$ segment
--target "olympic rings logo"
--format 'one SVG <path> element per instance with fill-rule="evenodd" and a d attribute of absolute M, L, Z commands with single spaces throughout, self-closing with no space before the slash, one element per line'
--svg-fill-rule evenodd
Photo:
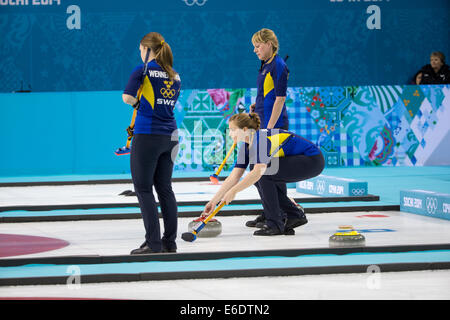
<path fill-rule="evenodd" d="M 186 3 L 185 4 L 189 6 L 194 6 L 192 5 L 197 4 L 198 6 L 202 6 L 208 1 L 206 0 L 181 0 Z"/>
<path fill-rule="evenodd" d="M 161 88 L 160 92 L 164 98 L 174 98 L 172 97 L 176 94 L 176 90 L 175 89 L 171 89 Z"/>
<path fill-rule="evenodd" d="M 358 195 L 360 196 L 365 194 L 366 192 L 366 190 L 365 189 L 361 189 L 357 188 L 358 189 L 352 189 L 351 192 L 354 196 L 358 196 Z"/>
<path fill-rule="evenodd" d="M 323 194 L 325 191 L 325 181 L 323 180 L 317 180 L 317 185 L 316 183 L 317 188 L 317 192 L 320 194 Z"/>
<path fill-rule="evenodd" d="M 427 212 L 430 214 L 435 214 L 437 209 L 437 198 L 431 197 L 427 197 L 426 200 L 426 204 Z"/>

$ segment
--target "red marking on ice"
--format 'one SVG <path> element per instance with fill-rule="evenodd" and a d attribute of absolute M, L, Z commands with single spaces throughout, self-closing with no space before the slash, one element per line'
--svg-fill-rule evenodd
<path fill-rule="evenodd" d="M 205 183 L 199 183 L 202 185 L 221 185 L 220 182 L 216 183 L 209 182 Z"/>
<path fill-rule="evenodd" d="M 366 217 L 373 218 L 379 218 L 390 217 L 386 215 L 376 214 L 366 214 L 368 215 L 364 215 L 356 216 L 362 218 Z"/>
<path fill-rule="evenodd" d="M 10 234 L 0 234 L 0 257 L 5 257 L 22 255 L 31 254 L 48 251 L 59 249 L 68 246 L 69 242 L 60 239 L 44 237 L 24 235 Z"/>

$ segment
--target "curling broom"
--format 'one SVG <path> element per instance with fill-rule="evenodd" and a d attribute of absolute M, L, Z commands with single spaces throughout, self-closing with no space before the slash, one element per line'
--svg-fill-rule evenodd
<path fill-rule="evenodd" d="M 199 232 L 203 229 L 208 222 L 219 212 L 226 203 L 222 202 L 207 218 L 200 222 L 199 223 L 198 225 L 194 227 L 192 232 L 187 232 L 183 233 L 181 237 L 184 241 L 191 242 L 195 241 Z"/>
<path fill-rule="evenodd" d="M 130 154 L 131 151 L 130 146 L 134 133 L 134 128 L 135 120 L 137 115 L 138 107 L 135 105 L 138 105 L 140 101 L 138 100 L 133 107 L 134 108 L 132 117 L 130 125 L 127 129 L 127 135 L 128 133 L 127 141 L 125 146 L 117 149 L 114 153 L 119 156 L 122 155 Z M 142 89 L 142 85 L 139 89 L 137 96 L 138 97 L 140 96 Z"/>
<path fill-rule="evenodd" d="M 131 151 L 130 146 L 134 133 L 134 129 L 135 121 L 140 104 L 140 101 L 143 88 L 143 83 L 142 83 L 138 91 L 137 96 L 137 100 L 133 106 L 133 113 L 130 125 L 126 130 L 128 135 L 126 144 L 124 147 L 118 148 L 115 152 L 115 154 L 119 156 L 122 155 L 130 154 Z M 147 50 L 145 60 L 143 71 L 143 79 L 145 79 L 148 68 L 148 60 L 150 52 L 150 50 Z"/>
<path fill-rule="evenodd" d="M 214 184 L 218 184 L 218 176 L 225 164 L 232 152 L 236 146 L 236 142 L 234 142 L 224 159 L 219 167 L 214 174 L 210 175 L 210 181 Z"/>

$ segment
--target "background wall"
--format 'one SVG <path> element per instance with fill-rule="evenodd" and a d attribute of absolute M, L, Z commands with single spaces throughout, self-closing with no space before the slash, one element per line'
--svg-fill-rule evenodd
<path fill-rule="evenodd" d="M 129 156 L 116 157 L 113 150 L 124 145 L 132 110 L 121 102 L 121 93 L 133 68 L 139 63 L 138 42 L 149 31 L 161 32 L 173 49 L 176 68 L 182 79 L 182 91 L 175 109 L 181 137 L 181 149 L 176 164 L 177 170 L 210 171 L 220 162 L 231 144 L 226 135 L 227 121 L 231 114 L 246 111 L 256 94 L 256 78 L 260 63 L 254 54 L 251 39 L 252 34 L 263 27 L 274 29 L 280 39 L 280 56 L 289 55 L 288 65 L 290 72 L 287 104 L 291 130 L 320 145 L 329 166 L 387 165 L 392 166 L 450 164 L 450 134 L 448 129 L 450 107 L 448 86 L 405 86 L 419 68 L 428 63 L 430 52 L 438 50 L 449 56 L 450 23 L 448 17 L 450 2 L 446 0 L 305 0 L 299 1 L 239 0 L 94 1 L 78 0 L 0 0 L 0 114 L 0 176 L 68 174 L 112 174 L 129 172 Z M 30 93 L 9 93 L 20 89 L 34 91 Z"/>
<path fill-rule="evenodd" d="M 320 145 L 326 159 L 326 167 L 349 166 L 399 166 L 450 165 L 450 86 L 358 86 L 336 87 L 288 87 L 287 104 L 291 130 Z M 127 128 L 132 114 L 131 108 L 121 102 L 121 91 L 83 92 L 0 94 L 0 105 L 4 106 L 0 120 L 0 176 L 87 174 L 112 174 L 129 173 L 129 156 L 116 156 L 113 151 L 125 145 Z M 234 113 L 248 111 L 248 107 L 256 98 L 256 88 L 237 89 L 186 89 L 181 92 L 175 110 L 181 141 L 175 169 L 180 170 L 212 172 L 215 165 L 220 164 L 232 143 L 227 136 L 227 120 Z M 230 167 L 235 160 L 231 157 L 226 167 Z"/>
<path fill-rule="evenodd" d="M 162 33 L 173 49 L 176 69 L 181 73 L 184 89 L 211 88 L 252 88 L 256 86 L 256 76 L 259 64 L 250 41 L 253 33 L 263 27 L 272 28 L 277 34 L 281 43 L 280 55 L 290 55 L 288 62 L 290 72 L 289 86 L 398 85 L 406 84 L 419 68 L 428 63 L 430 52 L 438 50 L 449 56 L 450 23 L 448 17 L 450 2 L 446 0 L 304 0 L 300 1 L 282 0 L 167 0 L 163 1 L 57 0 L 0 0 L 0 92 L 11 92 L 21 88 L 36 91 L 100 91 L 123 90 L 133 67 L 139 63 L 138 42 L 146 32 L 155 31 Z"/>

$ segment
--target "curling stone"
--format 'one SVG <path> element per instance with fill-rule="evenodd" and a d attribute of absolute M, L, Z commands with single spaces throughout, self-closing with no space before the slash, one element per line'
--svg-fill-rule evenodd
<path fill-rule="evenodd" d="M 365 237 L 361 234 L 355 230 L 354 230 L 352 226 L 339 226 L 339 231 L 331 236 L 330 235 L 329 242 L 329 247 L 358 247 L 365 246 Z"/>
<path fill-rule="evenodd" d="M 213 218 L 213 219 L 209 220 L 209 221 L 198 234 L 197 236 L 201 238 L 214 237 L 215 237 L 221 234 L 222 230 L 222 226 L 221 224 L 218 220 Z M 192 232 L 196 226 L 206 218 L 207 217 L 200 217 L 190 222 L 188 226 L 189 231 Z"/>

